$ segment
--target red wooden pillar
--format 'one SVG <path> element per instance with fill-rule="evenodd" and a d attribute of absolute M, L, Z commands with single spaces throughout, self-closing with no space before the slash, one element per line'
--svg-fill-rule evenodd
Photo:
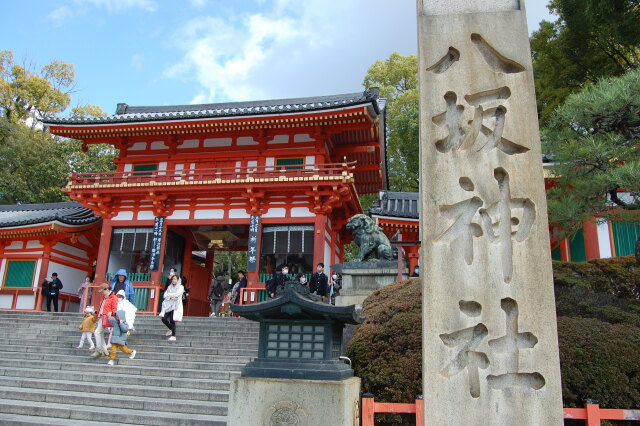
<path fill-rule="evenodd" d="M 192 261 L 192 251 L 194 238 L 192 233 L 189 233 L 185 239 L 185 248 L 182 263 L 182 268 L 181 275 L 187 279 L 187 284 L 189 287 L 193 287 L 194 283 L 192 279 L 191 269 Z M 193 305 L 193 303 L 187 303 L 186 310 L 183 315 L 189 316 Z"/>
<path fill-rule="evenodd" d="M 37 279 L 38 289 L 36 298 L 35 307 L 35 311 L 42 311 L 42 292 L 40 284 L 42 283 L 47 276 L 49 265 L 51 248 L 54 244 L 52 240 L 40 241 L 43 246 L 43 252 L 39 275 Z"/>
<path fill-rule="evenodd" d="M 419 246 L 414 245 L 410 246 L 405 247 L 406 252 L 406 256 L 408 260 L 409 276 L 413 274 L 414 269 L 418 266 L 419 262 Z"/>
<path fill-rule="evenodd" d="M 361 401 L 361 411 L 362 409 L 361 418 L 361 426 L 374 426 L 375 408 L 375 404 L 374 395 L 365 393 L 367 394 L 363 394 Z"/>
<path fill-rule="evenodd" d="M 599 404 L 594 404 L 586 403 L 585 406 L 587 416 L 586 422 L 586 426 L 601 426 L 600 409 Z"/>
<path fill-rule="evenodd" d="M 587 260 L 600 258 L 599 245 L 597 229 L 597 223 L 589 221 L 591 222 L 583 222 L 584 236 L 585 247 L 586 255 Z"/>
<path fill-rule="evenodd" d="M 416 426 L 424 426 L 424 411 L 423 398 L 422 396 L 418 396 L 415 401 L 416 407 Z"/>
<path fill-rule="evenodd" d="M 317 213 L 315 218 L 314 237 L 313 271 L 315 267 L 318 263 L 324 263 L 324 248 L 326 224 L 326 215 Z M 325 265 L 326 268 L 330 265 Z"/>
<path fill-rule="evenodd" d="M 568 244 L 567 239 L 563 239 L 560 243 L 561 260 L 565 262 L 569 262 L 570 260 L 570 256 Z"/>
<path fill-rule="evenodd" d="M 111 244 L 112 232 L 112 223 L 110 219 L 103 219 L 102 229 L 100 236 L 100 242 L 98 252 L 94 282 L 96 284 L 106 281 L 106 277 L 109 258 L 109 249 Z"/>

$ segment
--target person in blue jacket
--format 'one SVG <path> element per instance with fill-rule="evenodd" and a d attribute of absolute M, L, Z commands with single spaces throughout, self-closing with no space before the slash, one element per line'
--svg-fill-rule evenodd
<path fill-rule="evenodd" d="M 124 290 L 127 300 L 133 304 L 134 302 L 134 288 L 132 283 L 127 277 L 127 273 L 125 269 L 119 269 L 116 274 L 110 285 L 112 291 L 116 294 L 120 290 Z"/>

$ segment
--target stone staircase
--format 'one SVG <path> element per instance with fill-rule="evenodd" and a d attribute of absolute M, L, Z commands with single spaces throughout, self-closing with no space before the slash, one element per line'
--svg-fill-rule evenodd
<path fill-rule="evenodd" d="M 129 337 L 128 346 L 137 351 L 136 359 L 131 360 L 121 352 L 116 353 L 116 366 L 107 366 L 108 357 L 91 358 L 88 346 L 76 350 L 81 333 L 77 328 L 83 315 L 75 313 L 21 312 L 0 311 L 0 424 L 23 425 L 87 425 L 124 424 L 149 425 L 226 425 L 230 378 L 239 374 L 242 367 L 258 354 L 258 324 L 238 318 L 202 318 L 186 317 L 178 325 L 176 342 L 168 342 L 165 336 L 166 329 L 157 316 L 139 315 L 135 323 L 136 331 Z"/>

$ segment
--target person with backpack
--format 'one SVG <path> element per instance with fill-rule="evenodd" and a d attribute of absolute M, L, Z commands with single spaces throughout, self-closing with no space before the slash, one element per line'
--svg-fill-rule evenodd
<path fill-rule="evenodd" d="M 113 328 L 113 333 L 111 341 L 112 345 L 107 365 L 113 366 L 116 355 L 118 349 L 127 354 L 128 354 L 130 359 L 134 359 L 138 351 L 129 349 L 126 344 L 129 333 L 129 326 L 126 321 L 126 315 L 125 311 L 120 310 L 108 318 Z"/>
<path fill-rule="evenodd" d="M 219 315 L 220 307 L 221 307 L 224 295 L 224 277 L 220 275 L 211 281 L 208 297 L 210 304 L 211 308 L 211 312 L 210 317 L 215 317 Z"/>

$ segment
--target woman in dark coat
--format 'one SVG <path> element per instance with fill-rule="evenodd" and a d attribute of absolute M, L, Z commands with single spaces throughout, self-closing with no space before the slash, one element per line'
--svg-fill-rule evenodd
<path fill-rule="evenodd" d="M 239 271 L 238 273 L 238 277 L 239 281 L 234 294 L 234 299 L 233 303 L 235 304 L 239 304 L 241 296 L 241 289 L 247 287 L 247 283 L 244 271 Z"/>

